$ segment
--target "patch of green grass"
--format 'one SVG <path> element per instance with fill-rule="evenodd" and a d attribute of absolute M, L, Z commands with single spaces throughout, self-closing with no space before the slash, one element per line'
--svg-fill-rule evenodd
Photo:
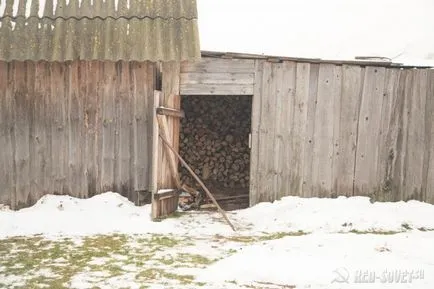
<path fill-rule="evenodd" d="M 196 265 L 208 265 L 214 262 L 213 260 L 209 259 L 208 258 L 198 254 L 196 254 L 181 253 L 177 255 L 181 262 L 188 263 Z"/>
<path fill-rule="evenodd" d="M 354 229 L 348 232 L 358 234 L 369 234 L 386 235 L 392 235 L 402 233 L 402 231 L 390 231 L 372 230 L 362 231 Z"/>
<path fill-rule="evenodd" d="M 6 267 L 5 274 L 9 275 L 22 276 L 27 275 L 31 272 L 36 272 L 43 269 L 49 269 L 55 277 L 34 276 L 29 278 L 26 283 L 25 288 L 39 288 L 43 285 L 49 288 L 67 288 L 72 277 L 82 271 L 93 258 L 98 257 L 108 257 L 113 253 L 122 254 L 128 251 L 124 246 L 127 240 L 126 236 L 120 235 L 100 235 L 93 237 L 84 237 L 83 244 L 76 246 L 70 239 L 65 239 L 53 241 L 47 240 L 42 240 L 42 237 L 11 238 L 0 240 L 0 254 L 8 257 L 0 259 L 0 266 Z M 120 266 L 112 265 L 103 265 L 101 266 L 93 266 L 91 269 L 107 271 L 112 276 L 117 276 L 124 273 Z M 62 266 L 53 262 L 55 259 L 64 258 L 66 266 Z M 4 252 L 4 248 L 9 248 L 9 252 Z"/>
<path fill-rule="evenodd" d="M 229 241 L 241 243 L 252 243 L 260 241 L 266 241 L 275 240 L 290 236 L 302 236 L 307 234 L 309 234 L 301 230 L 298 231 L 292 232 L 278 232 L 270 234 L 265 233 L 265 235 L 261 236 L 230 236 L 226 237 L 218 235 L 215 235 L 215 239 L 216 238 L 220 240 L 223 239 Z"/>
<path fill-rule="evenodd" d="M 294 232 L 279 232 L 263 236 L 259 237 L 259 240 L 264 241 L 281 239 L 282 238 L 290 236 L 302 236 L 307 234 L 307 233 L 301 230 Z"/>
<path fill-rule="evenodd" d="M 160 268 L 150 268 L 143 271 L 142 271 L 136 275 L 136 279 L 138 279 L 141 281 L 152 281 L 164 279 L 168 279 L 177 281 L 183 285 L 187 284 L 191 284 L 194 279 L 194 276 L 190 275 L 181 275 L 168 272 Z"/>

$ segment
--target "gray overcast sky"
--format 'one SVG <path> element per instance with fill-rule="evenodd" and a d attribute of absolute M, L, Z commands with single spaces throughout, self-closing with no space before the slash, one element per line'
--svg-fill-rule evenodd
<path fill-rule="evenodd" d="M 378 56 L 393 57 L 401 55 L 394 60 L 418 64 L 434 64 L 434 0 L 198 0 L 199 22 L 201 41 L 201 49 L 208 50 L 259 53 L 299 57 L 346 59 L 352 59 L 356 56 Z"/>

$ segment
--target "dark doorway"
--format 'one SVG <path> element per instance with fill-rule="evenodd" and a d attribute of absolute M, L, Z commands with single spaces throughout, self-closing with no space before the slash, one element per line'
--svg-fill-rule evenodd
<path fill-rule="evenodd" d="M 213 194 L 222 208 L 226 210 L 231 210 L 249 207 L 250 148 L 249 139 L 251 128 L 252 96 L 227 96 L 182 96 L 181 105 L 186 117 L 181 120 L 180 139 L 180 153 Z M 201 189 L 185 168 L 180 167 L 181 182 L 201 192 Z"/>

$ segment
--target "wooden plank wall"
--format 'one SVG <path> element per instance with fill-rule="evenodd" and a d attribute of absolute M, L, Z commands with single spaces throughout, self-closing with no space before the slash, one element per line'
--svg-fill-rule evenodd
<path fill-rule="evenodd" d="M 382 201 L 393 201 L 414 199 L 434 203 L 434 71 L 427 69 L 408 69 L 347 65 L 297 63 L 288 61 L 279 64 L 256 59 L 252 121 L 252 135 L 250 205 L 263 201 L 271 201 L 290 195 L 309 197 L 328 197 L 362 195 Z"/>
<path fill-rule="evenodd" d="M 180 93 L 183 95 L 253 95 L 253 86 L 255 77 L 254 72 L 255 65 L 254 60 L 242 59 L 221 59 L 205 58 L 199 62 L 186 62 L 181 66 L 180 83 Z"/>
<path fill-rule="evenodd" d="M 106 191 L 117 191 L 131 200 L 135 200 L 137 190 L 145 191 L 150 189 L 153 118 L 153 95 L 156 72 L 155 65 L 150 63 L 134 63 L 120 62 L 116 63 L 79 61 L 70 63 L 24 62 L 0 63 L 0 153 L 0 202 L 17 209 L 34 204 L 43 194 L 67 194 L 81 198 L 88 197 Z"/>

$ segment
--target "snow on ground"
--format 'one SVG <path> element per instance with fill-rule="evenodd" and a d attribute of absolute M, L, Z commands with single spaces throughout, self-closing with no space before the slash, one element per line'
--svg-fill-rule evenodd
<path fill-rule="evenodd" d="M 45 284 L 47 288 L 146 288 L 236 288 L 304 288 L 434 288 L 434 205 L 415 201 L 390 203 L 371 203 L 368 198 L 358 197 L 330 199 L 287 197 L 273 203 L 262 203 L 248 209 L 230 212 L 229 217 L 235 224 L 238 232 L 233 232 L 216 212 L 190 212 L 158 222 L 150 221 L 150 205 L 137 207 L 119 194 L 110 192 L 87 199 L 78 199 L 66 196 L 45 195 L 32 207 L 16 211 L 0 210 L 0 287 L 11 288 L 16 285 L 32 288 L 38 284 Z"/>

